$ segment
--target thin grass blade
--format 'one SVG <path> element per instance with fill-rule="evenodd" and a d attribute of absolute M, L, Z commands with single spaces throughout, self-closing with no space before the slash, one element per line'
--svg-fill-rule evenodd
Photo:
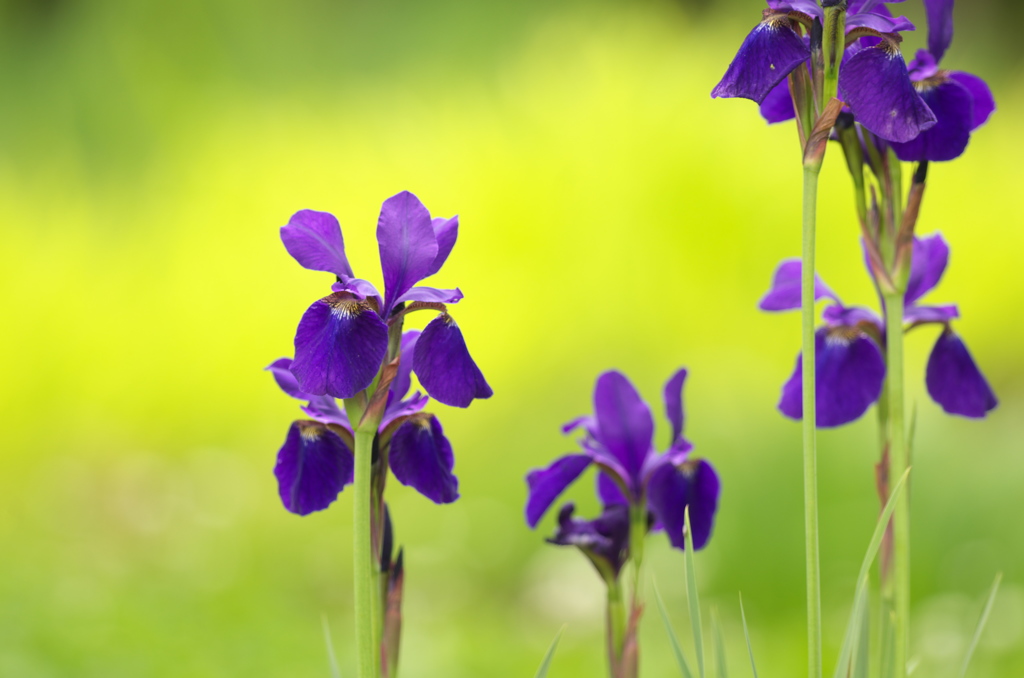
<path fill-rule="evenodd" d="M 987 622 L 996 598 L 1002 579 L 1002 573 L 998 573 L 996 576 L 974 634 L 963 662 L 960 673 L 960 678 L 965 678 L 971 660 Z"/>
<path fill-rule="evenodd" d="M 700 678 L 705 678 L 705 666 L 702 625 L 694 562 L 694 553 L 688 506 L 684 509 L 685 539 L 685 558 L 688 602 L 699 674 Z"/>
<path fill-rule="evenodd" d="M 890 519 L 896 506 L 896 502 L 903 491 L 910 472 L 909 467 L 890 492 L 890 496 L 878 520 L 858 575 L 853 608 L 844 637 L 839 659 L 836 666 L 835 678 L 848 678 L 852 654 L 863 609 L 866 605 L 866 594 L 870 573 L 870 568 L 876 557 Z"/>
<path fill-rule="evenodd" d="M 741 614 L 741 618 L 752 669 L 753 678 L 758 678 L 758 674 L 754 657 L 751 641 L 741 594 L 740 594 L 739 599 Z"/>
<path fill-rule="evenodd" d="M 323 613 L 322 618 L 322 624 L 325 640 L 331 674 L 332 678 L 341 678 L 340 671 L 337 662 L 333 646 L 327 615 Z"/>
<path fill-rule="evenodd" d="M 715 653 L 717 678 L 728 678 L 728 674 L 724 638 L 721 628 L 720 620 L 716 609 L 712 608 L 711 612 L 712 626 L 712 636 Z"/>
<path fill-rule="evenodd" d="M 682 673 L 685 678 L 694 678 L 693 672 L 687 662 L 683 653 L 678 639 L 675 633 L 656 582 L 652 582 L 656 600 L 659 611 L 674 651 L 679 666 Z"/>
<path fill-rule="evenodd" d="M 860 618 L 858 622 L 858 632 L 854 644 L 855 649 L 853 654 L 851 668 L 849 674 L 851 678 L 868 678 L 869 674 L 870 654 L 870 635 L 871 631 L 869 601 L 869 592 L 866 586 L 862 594 L 864 599 L 860 606 Z"/>
<path fill-rule="evenodd" d="M 565 629 L 564 625 L 558 632 L 552 642 L 534 678 L 546 678 L 550 665 L 561 637 Z"/>

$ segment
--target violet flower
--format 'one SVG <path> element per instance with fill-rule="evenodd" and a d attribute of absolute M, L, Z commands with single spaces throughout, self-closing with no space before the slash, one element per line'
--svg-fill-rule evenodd
<path fill-rule="evenodd" d="M 585 435 L 580 442 L 583 452 L 562 457 L 546 468 L 532 471 L 527 477 L 529 494 L 525 510 L 526 521 L 532 529 L 555 501 L 590 465 L 598 468 L 598 493 L 606 509 L 619 505 L 654 516 L 654 528 L 665 530 L 673 546 L 684 550 L 684 511 L 689 505 L 694 548 L 705 547 L 711 534 L 720 491 L 720 482 L 713 465 L 702 459 L 690 459 L 692 444 L 682 436 L 684 420 L 682 390 L 687 373 L 683 368 L 673 375 L 664 388 L 666 414 L 672 428 L 671 443 L 666 453 L 660 455 L 653 446 L 653 419 L 649 408 L 626 377 L 617 371 L 606 372 L 598 378 L 594 393 L 594 415 L 578 418 L 562 427 L 566 434 L 581 427 Z"/>
<path fill-rule="evenodd" d="M 311 420 L 294 421 L 278 454 L 275 469 L 281 500 L 287 510 L 302 516 L 327 508 L 353 479 L 354 459 L 353 426 L 332 396 L 310 394 L 302 390 L 292 369 L 295 361 L 282 357 L 267 367 L 282 390 L 290 396 L 307 403 L 300 407 Z M 422 411 L 430 400 L 418 391 L 408 395 L 411 386 L 412 356 L 422 335 L 417 331 L 408 331 L 402 336 L 400 361 L 397 375 L 391 384 L 378 436 L 378 453 L 385 455 L 395 476 L 402 484 L 410 486 L 437 504 L 451 503 L 458 498 L 458 480 L 453 474 L 454 460 L 452 448 L 436 416 Z"/>
<path fill-rule="evenodd" d="M 920 50 L 909 66 L 910 77 L 916 89 L 937 118 L 937 124 L 909 142 L 892 144 L 895 154 L 903 161 L 947 161 L 957 158 L 965 151 L 972 133 L 987 121 L 996 108 L 992 92 L 984 80 L 967 72 L 942 70 L 938 66 L 953 39 L 953 0 L 925 0 L 929 29 L 928 50 Z"/>
<path fill-rule="evenodd" d="M 913 24 L 904 17 L 893 17 L 884 3 L 878 0 L 849 0 L 845 22 L 849 45 L 846 49 L 839 72 L 839 94 L 863 125 L 886 140 L 910 141 L 935 124 L 935 116 L 914 89 L 899 49 L 900 32 L 914 29 Z M 762 114 L 769 122 L 780 122 L 794 117 L 794 109 L 786 79 L 795 69 L 809 64 L 811 57 L 810 35 L 824 18 L 824 10 L 813 0 L 768 0 L 768 9 L 764 10 L 762 20 L 746 38 L 722 79 L 712 92 L 712 97 L 737 97 L 751 99 L 760 105 Z"/>
<path fill-rule="evenodd" d="M 829 287 L 816 277 L 816 300 L 829 299 L 834 302 L 823 311 L 824 325 L 816 333 L 817 426 L 823 428 L 840 426 L 860 418 L 882 393 L 886 372 L 883 318 L 867 308 L 845 305 Z M 961 339 L 952 331 L 951 322 L 960 316 L 956 305 L 932 306 L 918 304 L 922 297 L 937 286 L 948 264 L 949 247 L 939 233 L 929 237 L 914 239 L 911 271 L 904 302 L 907 331 L 926 325 L 937 324 L 943 328 L 928 361 L 926 379 L 928 393 L 947 413 L 981 419 L 997 405 L 996 397 Z M 760 302 L 760 309 L 772 312 L 800 309 L 800 279 L 802 266 L 800 260 L 786 260 L 778 267 L 770 290 Z M 802 357 L 798 357 L 794 372 L 783 387 L 778 409 L 791 419 L 802 419 Z"/>
<path fill-rule="evenodd" d="M 577 547 L 584 553 L 607 582 L 614 582 L 629 556 L 629 541 L 630 519 L 628 507 L 623 504 L 614 504 L 606 507 L 601 515 L 592 521 L 572 517 L 576 507 L 572 503 L 566 503 L 559 512 L 557 533 L 546 541 L 552 544 Z"/>
<path fill-rule="evenodd" d="M 281 238 L 288 252 L 305 268 L 333 273 L 338 277 L 332 293 L 311 305 L 300 320 L 295 337 L 295 357 L 290 369 L 304 394 L 350 398 L 367 388 L 376 377 L 388 352 L 389 330 L 409 310 L 431 309 L 441 313 L 426 326 L 412 356 L 412 367 L 427 393 L 444 404 L 466 408 L 475 398 L 489 398 L 493 392 L 469 354 L 461 331 L 444 304 L 457 303 L 463 296 L 460 290 L 419 286 L 418 282 L 438 272 L 451 252 L 458 234 L 458 217 L 433 219 L 416 196 L 404 191 L 384 201 L 376 229 L 385 289 L 383 297 L 370 282 L 355 277 L 346 257 L 341 230 L 337 219 L 329 213 L 305 210 L 296 213 L 281 230 Z"/>

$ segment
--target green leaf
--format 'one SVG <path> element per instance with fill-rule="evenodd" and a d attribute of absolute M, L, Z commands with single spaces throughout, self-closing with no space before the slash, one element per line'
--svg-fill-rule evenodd
<path fill-rule="evenodd" d="M 851 657 L 858 633 L 861 617 L 867 602 L 866 592 L 868 585 L 871 566 L 877 554 L 898 499 L 904 488 L 910 472 L 909 467 L 893 488 L 877 523 L 859 572 L 854 600 L 854 606 L 848 623 L 835 673 L 835 678 L 848 678 L 851 662 Z"/>
<path fill-rule="evenodd" d="M 866 587 L 862 593 L 864 599 L 860 605 L 860 618 L 858 622 L 858 631 L 854 643 L 855 650 L 852 657 L 852 664 L 849 674 L 850 678 L 868 678 L 870 658 L 870 633 L 871 629 L 868 600 L 869 593 Z"/>
<path fill-rule="evenodd" d="M 741 614 L 741 618 L 751 664 L 753 678 L 758 678 L 758 676 L 748 627 L 742 599 L 742 594 L 740 594 L 739 598 Z"/>
<path fill-rule="evenodd" d="M 340 672 L 335 655 L 328 622 L 327 615 L 323 613 L 322 618 L 322 624 L 329 662 L 330 669 L 332 678 L 341 678 Z"/>
<path fill-rule="evenodd" d="M 545 678 L 548 672 L 549 667 L 554 655 L 561 636 L 565 629 L 564 625 L 558 632 L 552 642 L 536 674 L 536 678 Z"/>
<path fill-rule="evenodd" d="M 998 573 L 996 576 L 974 634 L 963 662 L 960 674 L 961 678 L 965 677 L 971 660 L 987 622 L 995 601 L 996 596 L 1002 580 L 1002 573 Z"/>
<path fill-rule="evenodd" d="M 694 562 L 694 554 L 689 514 L 689 505 L 684 509 L 684 521 L 685 557 L 687 588 L 687 595 L 691 622 L 694 638 L 695 650 L 700 678 L 705 678 L 705 667 L 701 617 Z"/>
<path fill-rule="evenodd" d="M 728 678 L 726 655 L 724 639 L 721 628 L 720 620 L 716 609 L 712 608 L 711 612 L 712 624 L 712 635 L 715 652 L 716 662 L 717 678 Z"/>
<path fill-rule="evenodd" d="M 686 660 L 677 637 L 674 630 L 656 583 L 652 581 L 657 605 L 668 635 L 673 647 L 674 652 L 681 671 L 685 678 L 693 678 L 693 674 Z"/>

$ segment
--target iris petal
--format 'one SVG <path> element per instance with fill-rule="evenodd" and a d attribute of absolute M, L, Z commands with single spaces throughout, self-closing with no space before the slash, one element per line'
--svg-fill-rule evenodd
<path fill-rule="evenodd" d="M 291 425 L 285 442 L 278 454 L 274 472 L 278 482 L 279 494 L 286 509 L 293 513 L 304 515 L 327 508 L 336 498 L 345 485 L 351 483 L 353 478 L 354 460 L 352 453 L 339 437 L 322 424 L 311 421 L 296 421 Z"/>
<path fill-rule="evenodd" d="M 941 234 L 937 233 L 931 236 L 920 238 L 914 237 L 912 253 L 911 270 L 905 295 L 905 305 L 911 305 L 937 286 L 948 265 L 950 251 L 948 246 Z"/>
<path fill-rule="evenodd" d="M 453 475 L 454 459 L 452 448 L 437 418 L 432 416 L 421 416 L 405 421 L 395 432 L 390 442 L 389 463 L 396 478 L 404 485 L 411 486 L 434 503 L 443 504 L 454 502 L 459 496 L 457 478 Z"/>
<path fill-rule="evenodd" d="M 998 402 L 990 386 L 961 339 L 948 328 L 940 336 L 931 353 L 926 370 L 926 383 L 929 394 L 947 413 L 972 418 L 983 418 L 986 414 L 997 406 Z"/>
<path fill-rule="evenodd" d="M 432 219 L 432 226 L 438 246 L 438 250 L 434 260 L 430 268 L 428 275 L 432 275 L 438 272 L 447 259 L 455 244 L 458 236 L 459 218 L 460 217 L 456 216 L 449 219 L 439 218 Z"/>
<path fill-rule="evenodd" d="M 688 372 L 683 368 L 675 373 L 665 385 L 663 394 L 667 418 L 672 426 L 672 439 L 673 444 L 681 438 L 684 426 L 684 414 L 682 392 Z"/>
<path fill-rule="evenodd" d="M 802 304 L 801 290 L 802 262 L 798 259 L 790 259 L 782 262 L 775 272 L 770 290 L 762 299 L 758 306 L 761 310 L 774 312 L 800 309 Z M 839 301 L 837 295 L 816 274 L 815 279 L 815 301 L 827 298 Z"/>
<path fill-rule="evenodd" d="M 422 385 L 430 396 L 445 404 L 458 407 L 468 407 L 473 400 L 489 398 L 493 392 L 469 353 L 460 329 L 451 316 L 444 312 L 429 323 L 418 340 L 414 352 L 413 367 Z"/>
<path fill-rule="evenodd" d="M 810 49 L 804 41 L 791 27 L 788 20 L 775 18 L 764 21 L 754 28 L 744 41 L 722 79 L 712 92 L 712 98 L 722 97 L 727 98 L 739 97 L 750 99 L 759 104 L 763 103 L 768 94 L 796 68 L 810 57 Z"/>
<path fill-rule="evenodd" d="M 842 67 L 839 78 L 839 90 L 841 97 L 851 109 L 858 121 L 875 134 L 889 141 L 904 142 L 910 141 L 935 124 L 935 116 L 918 94 L 911 83 L 906 66 L 899 51 L 884 43 L 880 45 L 863 50 L 851 57 Z"/>
<path fill-rule="evenodd" d="M 782 81 L 772 89 L 762 102 L 760 108 L 761 116 L 770 124 L 782 123 L 795 118 L 795 111 L 792 97 L 787 78 Z"/>
<path fill-rule="evenodd" d="M 928 50 L 934 57 L 936 61 L 941 61 L 953 38 L 954 27 L 953 22 L 953 16 L 954 0 L 924 0 L 928 26 Z"/>
<path fill-rule="evenodd" d="M 639 484 L 639 474 L 646 457 L 652 448 L 653 436 L 653 419 L 650 411 L 628 379 L 619 372 L 611 371 L 603 374 L 598 378 L 594 394 L 594 410 L 597 418 L 598 440 L 620 463 L 627 473 L 629 481 L 635 486 Z"/>
<path fill-rule="evenodd" d="M 679 467 L 664 465 L 652 474 L 648 484 L 648 499 L 651 510 L 666 531 L 672 545 L 679 549 L 685 549 L 685 510 L 688 505 L 694 549 L 704 548 L 709 540 L 712 531 L 720 493 L 720 481 L 714 467 L 705 460 L 696 460 Z"/>
<path fill-rule="evenodd" d="M 294 214 L 287 225 L 280 229 L 281 239 L 290 255 L 302 266 L 308 269 L 330 272 L 343 277 L 352 277 L 353 273 L 346 257 L 342 235 L 338 220 L 330 213 L 311 210 L 303 210 Z"/>
<path fill-rule="evenodd" d="M 534 470 L 527 475 L 528 497 L 525 510 L 526 522 L 531 528 L 535 527 L 551 505 L 583 472 L 591 463 L 591 458 L 586 455 L 568 455 L 558 459 L 547 468 Z"/>
<path fill-rule="evenodd" d="M 972 117 L 971 128 L 972 132 L 984 124 L 996 110 L 996 104 L 990 88 L 982 78 L 969 73 L 957 71 L 950 71 L 947 77 L 965 87 L 972 94 Z"/>
<path fill-rule="evenodd" d="M 385 318 L 400 297 L 421 280 L 431 274 L 434 261 L 438 253 L 438 245 L 429 212 L 416 196 L 405 190 L 383 202 L 377 229 L 377 237 L 385 288 L 386 307 L 383 312 Z"/>
<path fill-rule="evenodd" d="M 974 111 L 973 97 L 966 87 L 951 79 L 947 79 L 942 83 L 924 90 L 921 94 L 922 99 L 932 111 L 936 118 L 936 124 L 908 142 L 891 144 L 900 160 L 907 162 L 933 161 L 937 162 L 953 160 L 963 154 L 969 143 Z"/>

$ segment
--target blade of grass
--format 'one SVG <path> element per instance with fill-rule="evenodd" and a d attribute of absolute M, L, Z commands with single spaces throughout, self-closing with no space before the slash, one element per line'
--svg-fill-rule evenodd
<path fill-rule="evenodd" d="M 864 599 L 860 606 L 859 630 L 854 644 L 855 650 L 852 659 L 852 666 L 849 674 L 851 678 L 868 678 L 870 657 L 870 635 L 871 631 L 869 601 L 869 590 L 865 588 L 862 595 Z"/>
<path fill-rule="evenodd" d="M 694 554 L 689 514 L 689 505 L 684 509 L 685 543 L 685 557 L 687 588 L 687 595 L 691 622 L 694 638 L 695 650 L 700 678 L 705 678 L 705 669 L 702 625 L 694 562 Z"/>
<path fill-rule="evenodd" d="M 965 678 L 971 660 L 987 622 L 995 601 L 996 596 L 1002 580 L 1002 573 L 998 573 L 996 576 L 967 652 L 964 659 L 960 673 L 960 678 Z"/>
<path fill-rule="evenodd" d="M 322 624 L 332 678 L 342 678 L 338 667 L 328 622 L 327 615 L 323 613 L 322 618 Z"/>
<path fill-rule="evenodd" d="M 726 655 L 724 639 L 721 629 L 720 621 L 716 608 L 712 608 L 711 612 L 713 644 L 715 651 L 717 678 L 728 678 Z"/>
<path fill-rule="evenodd" d="M 564 624 L 563 626 L 556 635 L 551 644 L 536 674 L 535 678 L 546 678 L 550 664 L 554 655 L 561 636 L 565 629 Z"/>
<path fill-rule="evenodd" d="M 758 678 L 758 676 L 751 641 L 741 594 L 740 594 L 739 599 L 741 614 L 741 618 L 752 669 L 753 678 Z"/>
<path fill-rule="evenodd" d="M 685 678 L 694 678 L 693 673 L 686 660 L 677 637 L 674 630 L 656 583 L 656 581 L 652 581 L 655 597 L 661 617 L 663 621 L 681 671 Z"/>
<path fill-rule="evenodd" d="M 847 678 L 849 671 L 854 642 L 862 612 L 862 608 L 866 605 L 866 598 L 864 594 L 867 589 L 871 568 L 898 500 L 903 491 L 910 472 L 909 467 L 893 488 L 889 498 L 879 518 L 862 563 L 858 577 L 854 601 L 854 605 L 844 637 L 839 659 L 836 666 L 835 678 Z"/>

